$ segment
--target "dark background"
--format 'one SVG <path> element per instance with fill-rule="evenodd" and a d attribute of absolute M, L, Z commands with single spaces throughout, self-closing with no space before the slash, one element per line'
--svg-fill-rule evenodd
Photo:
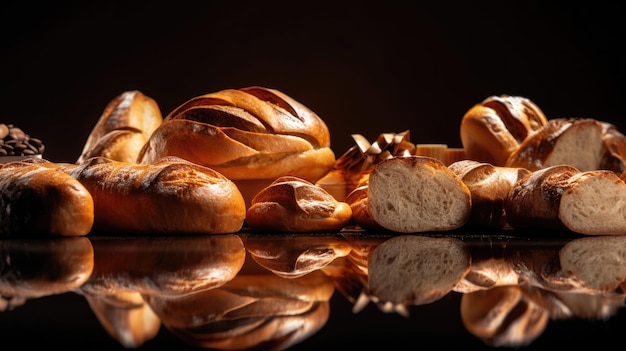
<path fill-rule="evenodd" d="M 623 105 L 626 58 L 623 53 L 625 4 L 621 2 L 549 2 L 541 1 L 436 2 L 418 5 L 411 1 L 360 2 L 332 1 L 299 2 L 293 1 L 175 1 L 164 4 L 144 1 L 74 2 L 55 3 L 3 2 L 0 6 L 0 122 L 16 124 L 31 136 L 42 139 L 47 147 L 43 157 L 56 162 L 74 162 L 106 105 L 121 92 L 137 89 L 156 100 L 164 115 L 192 97 L 225 89 L 258 85 L 278 89 L 309 107 L 327 123 L 337 157 L 353 144 L 350 134 L 359 133 L 372 140 L 380 133 L 410 130 L 413 143 L 443 143 L 460 148 L 459 125 L 464 112 L 490 95 L 510 94 L 527 97 L 537 104 L 549 118 L 589 117 L 614 123 L 622 131 L 626 130 Z M 411 348 L 456 345 L 478 350 L 482 344 L 459 326 L 457 301 L 446 299 L 438 303 L 452 313 L 451 321 L 431 306 L 415 308 L 416 319 L 381 314 L 372 306 L 356 318 L 350 315 L 350 305 L 340 296 L 336 296 L 330 322 L 318 336 L 299 346 L 316 350 L 342 341 L 341 346 Z M 111 350 L 114 345 L 83 303 L 80 310 L 68 310 L 53 298 L 26 304 L 23 319 L 14 314 L 3 314 L 2 340 L 74 346 L 85 343 Z M 605 323 L 581 324 L 553 323 L 535 346 L 609 345 L 623 333 L 624 315 Z M 30 328 L 33 309 L 43 313 L 58 330 Z M 166 333 L 161 339 L 148 343 L 145 348 L 167 348 L 177 343 Z M 450 334 L 448 328 L 453 326 L 457 332 Z"/>
<path fill-rule="evenodd" d="M 175 1 L 162 4 L 144 1 L 110 1 L 102 2 L 20 3 L 5 2 L 1 5 L 0 121 L 17 125 L 46 144 L 44 157 L 57 162 L 75 161 L 107 103 L 123 91 L 137 89 L 156 100 L 164 116 L 189 98 L 224 89 L 258 85 L 278 89 L 309 107 L 327 123 L 331 134 L 331 146 L 338 156 L 354 144 L 350 135 L 357 132 L 372 140 L 381 132 L 400 132 L 409 128 L 413 143 L 443 143 L 460 148 L 459 125 L 465 111 L 489 96 L 504 94 L 524 96 L 536 103 L 549 118 L 588 117 L 615 123 L 620 130 L 626 130 L 626 123 L 622 115 L 626 62 L 623 52 L 625 3 L 557 3 L 540 1 L 437 2 L 416 5 L 413 1 L 358 2 L 334 1 L 297 2 L 283 1 Z"/>

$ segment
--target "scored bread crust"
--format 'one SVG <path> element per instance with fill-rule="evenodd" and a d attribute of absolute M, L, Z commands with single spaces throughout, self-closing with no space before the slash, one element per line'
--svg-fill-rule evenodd
<path fill-rule="evenodd" d="M 466 158 L 492 164 L 498 166 L 504 166 L 511 153 L 515 151 L 524 140 L 547 123 L 547 118 L 538 106 L 529 99 L 518 96 L 500 95 L 502 96 L 491 96 L 480 103 L 475 105 L 466 112 L 461 121 L 460 130 L 460 135 Z"/>
<path fill-rule="evenodd" d="M 342 229 L 352 218 L 352 212 L 350 207 L 347 203 L 338 201 L 322 188 L 298 177 L 284 176 L 278 178 L 272 183 L 257 194 L 252 200 L 251 205 L 247 210 L 246 223 L 252 230 L 268 231 L 272 230 L 283 232 L 304 232 L 337 231 Z"/>
<path fill-rule="evenodd" d="M 470 217 L 466 225 L 487 228 L 502 228 L 507 226 L 506 213 L 504 207 L 504 203 L 508 194 L 511 189 L 519 180 L 528 175 L 530 171 L 523 168 L 498 166 L 472 160 L 460 160 L 448 166 L 454 173 L 458 175 L 468 188 L 470 189 L 472 206 Z"/>
<path fill-rule="evenodd" d="M 162 123 L 163 117 L 156 101 L 137 90 L 123 92 L 112 100 L 108 104 L 90 133 L 81 153 L 76 162 L 81 163 L 92 157 L 106 157 L 116 161 L 135 163 L 140 151 L 155 129 Z"/>
<path fill-rule="evenodd" d="M 330 134 L 324 121 L 315 113 L 294 99 L 277 90 L 254 86 L 240 89 L 228 89 L 192 98 L 170 113 L 144 146 L 138 158 L 138 163 L 150 163 L 164 156 L 177 156 L 216 170 L 232 180 L 253 179 L 274 179 L 286 175 L 297 176 L 313 183 L 330 170 L 335 161 L 335 154 L 330 148 Z"/>
<path fill-rule="evenodd" d="M 176 157 L 167 157 L 150 164 L 140 164 L 115 161 L 102 157 L 94 157 L 78 165 L 66 163 L 46 163 L 47 167 L 61 170 L 80 182 L 92 194 L 94 205 L 94 230 L 102 231 L 152 233 L 193 233 L 216 234 L 234 233 L 241 229 L 245 216 L 246 207 L 242 196 L 235 184 L 224 176 L 213 170 Z"/>
<path fill-rule="evenodd" d="M 403 233 L 453 230 L 461 227 L 468 221 L 471 211 L 471 197 L 470 190 L 456 174 L 440 161 L 432 157 L 420 156 L 408 156 L 391 158 L 378 163 L 370 174 L 367 194 L 369 210 L 374 221 L 389 230 Z"/>

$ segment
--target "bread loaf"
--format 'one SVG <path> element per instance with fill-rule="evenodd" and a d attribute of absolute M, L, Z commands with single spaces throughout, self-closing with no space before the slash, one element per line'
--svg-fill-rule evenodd
<path fill-rule="evenodd" d="M 532 171 L 555 165 L 564 164 L 571 165 L 581 171 L 597 170 L 601 169 L 610 170 L 619 175 L 625 170 L 624 166 L 626 161 L 626 137 L 616 129 L 614 125 L 589 118 L 561 118 L 549 120 L 542 128 L 522 142 L 517 149 L 511 153 L 505 164 L 510 167 L 522 167 Z"/>
<path fill-rule="evenodd" d="M 163 122 L 162 114 L 155 100 L 136 90 L 124 92 L 113 99 L 107 106 L 89 135 L 82 152 L 76 163 L 80 163 L 90 158 L 99 156 L 122 162 L 136 163 L 139 152 L 155 129 Z"/>
<path fill-rule="evenodd" d="M 319 232 L 323 231 L 334 232 L 341 230 L 352 218 L 351 208 L 347 203 L 338 201 L 322 188 L 298 177 L 284 176 L 277 179 L 254 197 L 246 215 L 246 223 L 250 229 L 262 231 L 297 232 Z"/>
<path fill-rule="evenodd" d="M 460 127 L 460 135 L 465 154 L 468 159 L 489 163 L 496 166 L 504 166 L 511 153 L 515 151 L 524 140 L 547 123 L 547 118 L 539 107 L 526 97 L 503 95 L 500 96 L 491 96 L 480 103 L 475 105 L 463 116 Z"/>
<path fill-rule="evenodd" d="M 430 157 L 418 156 L 392 158 L 378 163 L 369 176 L 368 195 L 368 204 L 370 213 L 375 222 L 389 230 L 403 233 L 452 230 L 462 227 L 468 221 L 471 211 L 471 196 L 468 188 L 457 175 L 440 161 Z"/>
<path fill-rule="evenodd" d="M 176 156 L 216 170 L 237 183 L 248 202 L 261 189 L 255 188 L 248 192 L 245 188 L 250 181 L 265 180 L 267 185 L 277 178 L 286 175 L 299 177 L 313 183 L 329 171 L 336 158 L 330 147 L 330 136 L 327 126 L 319 116 L 296 100 L 277 90 L 253 86 L 240 89 L 228 89 L 192 98 L 167 115 L 163 122 L 152 135 L 141 151 L 137 161 L 141 163 L 152 163 L 164 156 Z"/>
<path fill-rule="evenodd" d="M 13 162 L 0 165 L 0 195 L 0 235 L 9 236 L 39 236 L 43 235 L 64 236 L 79 236 L 88 234 L 94 223 L 94 203 L 91 193 L 80 182 L 68 175 L 55 169 L 51 169 L 40 164 L 48 161 L 41 159 L 32 159 L 32 162 Z"/>
<path fill-rule="evenodd" d="M 448 237 L 437 238 L 423 236 L 402 235 L 392 237 L 374 248 L 368 258 L 369 292 L 382 302 L 390 302 L 395 304 L 420 305 L 431 303 L 448 294 L 470 269 L 471 257 L 468 247 L 459 239 Z"/>
<path fill-rule="evenodd" d="M 369 183 L 367 179 L 359 185 L 346 196 L 345 201 L 351 208 L 353 221 L 361 228 L 367 230 L 384 230 L 384 227 L 375 221 L 370 212 L 368 202 L 368 191 Z"/>
<path fill-rule="evenodd" d="M 516 184 L 510 192 L 505 205 L 508 223 L 515 228 L 549 228 L 567 230 L 580 234 L 595 235 L 617 235 L 626 234 L 626 184 L 614 172 L 606 170 L 599 170 L 582 172 L 574 167 L 566 165 L 556 165 L 535 171 Z"/>
<path fill-rule="evenodd" d="M 521 168 L 498 166 L 472 160 L 460 160 L 448 166 L 464 183 L 470 189 L 472 206 L 470 217 L 466 225 L 474 227 L 489 228 L 503 228 L 507 226 L 506 213 L 503 205 L 510 190 L 519 180 L 530 173 L 528 169 Z"/>
<path fill-rule="evenodd" d="M 213 234 L 234 233 L 242 228 L 245 217 L 245 204 L 240 192 L 234 183 L 216 171 L 175 157 L 167 157 L 150 164 L 138 164 L 115 161 L 102 157 L 94 157 L 78 165 L 49 163 L 49 167 L 61 170 L 82 184 L 93 197 L 94 207 L 94 231 L 150 233 L 186 233 Z"/>

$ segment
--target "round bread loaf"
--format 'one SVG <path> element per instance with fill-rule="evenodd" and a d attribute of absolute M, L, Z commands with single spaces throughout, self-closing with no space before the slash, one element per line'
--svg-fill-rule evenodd
<path fill-rule="evenodd" d="M 331 169 L 336 158 L 330 147 L 330 133 L 324 121 L 315 113 L 294 99 L 277 90 L 254 86 L 240 89 L 228 89 L 192 98 L 178 107 L 167 116 L 142 149 L 138 158 L 138 163 L 151 163 L 165 156 L 176 156 L 216 170 L 236 183 L 248 201 L 261 189 L 279 177 L 287 175 L 299 177 L 314 183 Z M 249 181 L 267 180 L 267 182 L 248 191 Z"/>
<path fill-rule="evenodd" d="M 468 159 L 489 163 L 498 166 L 504 166 L 510 154 L 515 151 L 518 147 L 527 137 L 547 123 L 547 118 L 538 106 L 526 97 L 502 95 L 489 97 L 482 102 L 475 105 L 463 116 L 460 127 L 460 135 L 465 154 Z"/>

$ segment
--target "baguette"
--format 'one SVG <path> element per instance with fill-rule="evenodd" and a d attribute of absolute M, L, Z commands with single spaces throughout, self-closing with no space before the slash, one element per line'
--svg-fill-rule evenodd
<path fill-rule="evenodd" d="M 621 235 L 626 233 L 626 184 L 613 171 L 605 170 L 595 170 L 583 172 L 569 165 L 556 165 L 533 172 L 516 184 L 508 195 L 505 207 L 509 224 L 516 228 L 549 228 L 565 230 L 587 235 Z"/>
<path fill-rule="evenodd" d="M 234 183 L 216 171 L 175 157 L 168 157 L 151 164 L 140 164 L 115 161 L 102 157 L 94 157 L 78 165 L 49 163 L 48 166 L 61 170 L 84 185 L 94 199 L 94 231 L 153 233 L 176 233 L 219 234 L 238 232 L 243 225 L 246 210 L 243 197 Z"/>
<path fill-rule="evenodd" d="M 93 198 L 88 189 L 75 179 L 65 173 L 43 166 L 44 159 L 33 159 L 5 164 L 0 165 L 0 204 L 2 209 L 0 213 L 0 235 L 11 236 L 80 236 L 88 234 L 92 228 L 95 219 Z"/>
<path fill-rule="evenodd" d="M 496 166 L 505 166 L 510 154 L 514 152 L 525 139 L 547 123 L 547 118 L 538 106 L 526 97 L 502 95 L 500 96 L 490 96 L 482 102 L 475 105 L 463 116 L 460 127 L 460 135 L 463 147 L 467 158 L 478 161 L 492 164 Z"/>
<path fill-rule="evenodd" d="M 155 100 L 136 90 L 124 92 L 113 99 L 106 107 L 90 134 L 76 163 L 81 163 L 90 158 L 99 156 L 122 162 L 136 163 L 139 152 L 157 127 L 163 122 L 162 114 Z"/>
<path fill-rule="evenodd" d="M 470 217 L 466 225 L 474 227 L 489 228 L 502 228 L 507 227 L 506 213 L 504 207 L 504 203 L 509 192 L 514 185 L 522 178 L 530 173 L 528 169 L 521 168 L 498 166 L 472 160 L 460 160 L 448 166 L 454 173 L 458 175 L 471 192 L 471 199 L 472 205 Z"/>
<path fill-rule="evenodd" d="M 382 161 L 370 172 L 367 198 L 370 213 L 375 222 L 388 230 L 404 233 L 434 231 L 444 231 L 456 229 L 462 227 L 468 221 L 471 211 L 471 195 L 469 189 L 458 176 L 442 162 L 434 158 L 422 156 L 411 156 L 407 157 L 396 157 Z"/>
<path fill-rule="evenodd" d="M 246 215 L 246 223 L 250 229 L 262 231 L 297 232 L 319 232 L 324 231 L 333 232 L 341 230 L 352 218 L 352 212 L 350 207 L 347 203 L 338 201 L 322 188 L 298 177 L 284 176 L 277 179 L 253 198 Z"/>

